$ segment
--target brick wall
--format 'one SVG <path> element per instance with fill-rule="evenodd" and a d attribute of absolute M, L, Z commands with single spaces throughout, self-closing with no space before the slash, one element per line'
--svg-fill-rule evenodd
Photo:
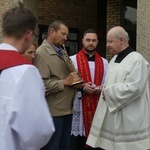
<path fill-rule="evenodd" d="M 81 1 L 77 0 L 22 0 L 25 6 L 30 8 L 36 15 L 38 17 L 39 23 L 39 24 L 44 25 L 49 25 L 49 23 L 56 19 L 61 19 L 65 21 L 68 25 L 70 27 L 79 29 L 79 40 L 80 48 L 82 45 L 81 43 L 82 39 L 82 35 L 85 30 L 89 28 L 92 28 L 97 29 L 97 0 L 85 0 Z M 121 0 L 107 0 L 107 25 L 106 29 L 107 31 L 112 27 L 116 25 L 120 25 L 121 19 Z M 0 26 L 1 24 L 1 17 L 2 15 L 5 11 L 13 6 L 17 0 L 0 0 Z M 107 59 L 110 60 L 112 56 L 108 54 L 108 52 L 105 54 L 107 55 Z M 2 40 L 1 27 L 0 30 L 0 43 Z"/>
<path fill-rule="evenodd" d="M 37 17 L 37 4 L 38 6 L 37 0 L 31 0 L 33 1 L 29 0 L 0 0 L 0 44 L 2 41 L 2 30 L 1 26 L 2 22 L 2 16 L 4 12 L 11 8 L 15 6 L 18 2 L 19 1 L 23 2 L 24 5 L 32 10 Z"/>
<path fill-rule="evenodd" d="M 118 25 L 121 25 L 121 0 L 107 0 L 107 31 L 111 28 Z M 112 55 L 110 55 L 107 51 L 106 49 L 106 56 L 109 61 L 112 57 Z"/>
<path fill-rule="evenodd" d="M 79 28 L 79 40 L 81 43 L 82 35 L 83 31 L 89 28 L 93 28 L 96 29 L 97 23 L 97 0 L 82 0 L 84 1 L 76 0 L 39 0 L 38 3 L 39 3 L 38 8 L 38 12 L 39 24 L 45 25 L 49 25 L 49 23 L 56 19 L 61 19 L 67 23 L 69 27 L 75 28 Z"/>
<path fill-rule="evenodd" d="M 37 17 L 38 11 L 38 5 L 37 0 L 24 0 L 23 3 L 26 7 L 30 9 L 36 16 L 37 18 L 38 16 Z"/>
<path fill-rule="evenodd" d="M 83 33 L 86 29 L 91 28 L 97 29 L 97 0 L 85 0 L 81 1 L 77 0 L 22 0 L 22 1 L 26 7 L 30 8 L 36 15 L 38 17 L 39 23 L 40 24 L 45 25 L 49 25 L 49 23 L 56 19 L 61 19 L 65 21 L 68 25 L 70 27 L 79 29 L 79 41 L 81 46 L 82 36 Z M 14 6 L 18 0 L 0 0 L 0 26 L 1 24 L 1 17 L 4 12 L 8 9 Z M 2 40 L 1 27 L 0 30 L 0 43 Z"/>
<path fill-rule="evenodd" d="M 14 6 L 14 4 L 15 4 L 13 0 L 0 0 L 0 44 L 2 41 L 2 31 L 1 27 L 2 21 L 2 16 L 5 11 Z"/>

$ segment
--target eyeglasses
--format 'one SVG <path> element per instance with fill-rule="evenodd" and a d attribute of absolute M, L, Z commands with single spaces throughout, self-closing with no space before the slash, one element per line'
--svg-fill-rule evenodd
<path fill-rule="evenodd" d="M 32 38 L 32 42 L 35 42 L 38 36 L 37 34 L 33 32 Z"/>

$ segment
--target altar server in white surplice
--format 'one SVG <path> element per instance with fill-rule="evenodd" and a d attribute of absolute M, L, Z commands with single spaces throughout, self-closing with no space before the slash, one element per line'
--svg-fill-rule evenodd
<path fill-rule="evenodd" d="M 45 90 L 43 82 L 37 68 L 31 64 L 31 62 L 21 55 L 29 48 L 33 39 L 34 30 L 36 25 L 37 20 L 32 12 L 26 8 L 20 3 L 19 5 L 12 8 L 5 13 L 2 18 L 2 27 L 4 38 L 3 42 L 0 46 L 0 150 L 38 150 L 42 147 L 48 142 L 52 135 L 54 131 L 54 127 L 52 118 L 48 108 L 47 103 L 45 99 Z"/>
<path fill-rule="evenodd" d="M 96 109 L 100 94 L 102 86 L 103 86 L 105 76 L 108 65 L 108 61 L 104 58 L 99 55 L 96 50 L 97 50 L 98 38 L 96 31 L 92 29 L 89 29 L 84 32 L 82 41 L 83 45 L 83 47 L 77 54 L 70 57 L 72 59 L 73 63 L 74 64 L 77 71 L 81 76 L 85 83 L 82 93 L 81 92 L 81 91 L 77 92 L 77 94 L 75 98 L 74 107 L 75 111 L 73 115 L 72 130 L 71 135 L 72 133 L 71 146 L 71 150 L 83 149 L 86 147 L 85 143 L 89 133 L 93 117 Z"/>
<path fill-rule="evenodd" d="M 112 59 L 109 64 L 108 69 L 105 80 L 104 86 L 96 112 L 92 123 L 92 127 L 87 142 L 87 144 L 93 147 L 99 147 L 103 148 L 107 150 L 146 150 L 150 148 L 150 108 L 149 85 L 148 81 L 149 75 L 149 66 L 148 62 L 144 59 L 142 55 L 132 49 L 128 44 L 129 40 L 128 34 L 122 27 L 118 26 L 109 30 L 107 36 L 107 48 L 110 52 L 110 53 L 115 55 Z"/>

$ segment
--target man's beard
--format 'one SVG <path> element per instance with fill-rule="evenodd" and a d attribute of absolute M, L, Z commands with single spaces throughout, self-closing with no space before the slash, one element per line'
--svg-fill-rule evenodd
<path fill-rule="evenodd" d="M 90 54 L 91 53 L 95 52 L 96 50 L 96 48 L 92 50 L 90 50 L 86 48 L 84 48 L 86 52 Z"/>

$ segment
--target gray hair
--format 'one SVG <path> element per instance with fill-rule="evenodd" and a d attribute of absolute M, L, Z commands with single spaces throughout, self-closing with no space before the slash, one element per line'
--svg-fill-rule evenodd
<path fill-rule="evenodd" d="M 120 30 L 119 27 L 117 31 L 117 28 L 114 33 L 114 36 L 117 38 L 123 37 L 128 43 L 129 39 L 130 41 L 128 33 L 122 28 Z"/>

